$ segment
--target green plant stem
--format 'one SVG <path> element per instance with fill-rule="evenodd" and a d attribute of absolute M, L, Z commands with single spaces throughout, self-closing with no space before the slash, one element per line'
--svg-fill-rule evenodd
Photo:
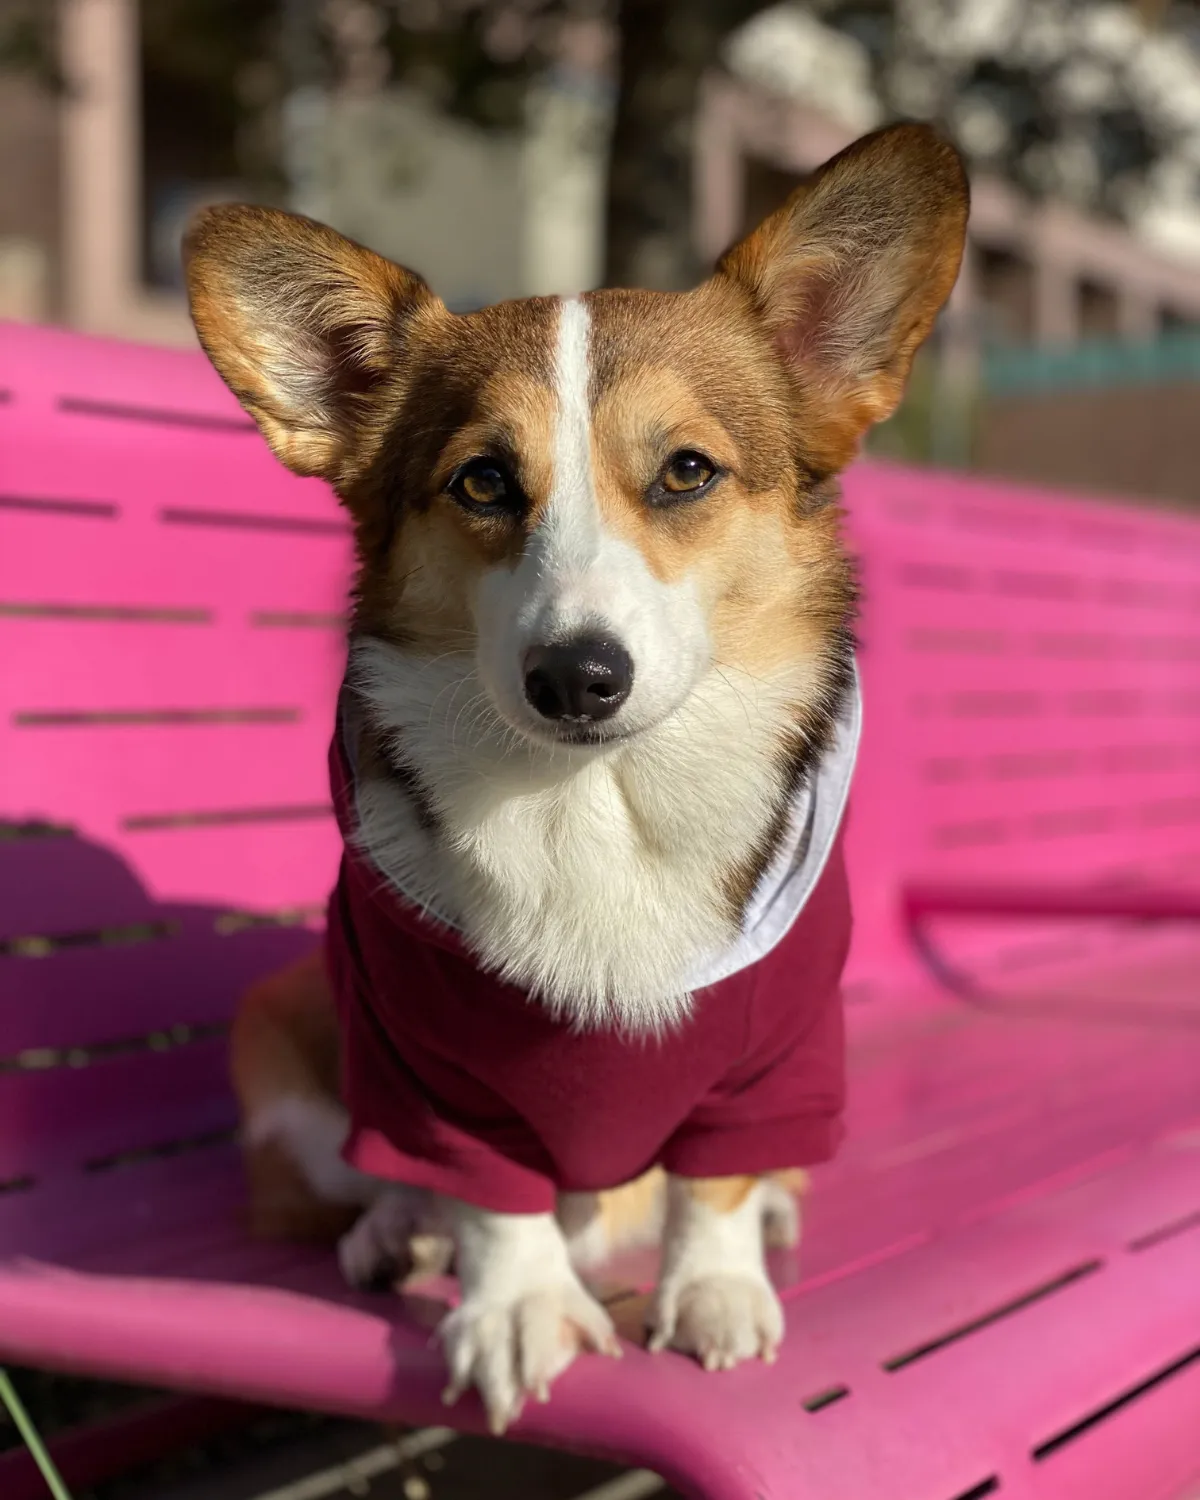
<path fill-rule="evenodd" d="M 72 1500 L 70 1495 L 6 1371 L 0 1368 L 0 1396 L 55 1500 Z"/>

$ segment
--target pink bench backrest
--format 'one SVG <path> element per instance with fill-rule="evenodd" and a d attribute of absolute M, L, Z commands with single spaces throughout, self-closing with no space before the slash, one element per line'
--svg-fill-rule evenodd
<path fill-rule="evenodd" d="M 155 897 L 266 911 L 318 911 L 338 858 L 324 765 L 339 665 L 350 547 L 343 519 L 325 487 L 288 476 L 202 357 L 5 324 L 0 332 L 0 740 L 5 816 L 66 822 L 127 860 Z M 1200 525 L 1186 516 L 1073 501 L 959 477 L 862 464 L 846 484 L 854 541 L 864 558 L 866 731 L 849 838 L 858 927 L 852 973 L 864 979 L 891 971 L 908 954 L 898 920 L 900 886 L 913 876 L 1024 877 L 1067 881 L 1150 874 L 1200 882 Z"/>
<path fill-rule="evenodd" d="M 65 822 L 125 856 L 155 895 L 271 911 L 322 902 L 338 856 L 325 770 L 332 701 L 340 671 L 349 559 L 348 529 L 326 487 L 291 477 L 276 463 L 241 410 L 199 353 L 161 351 L 8 324 L 0 335 L 0 629 L 3 633 L 0 709 L 6 815 Z"/>
<path fill-rule="evenodd" d="M 223 1027 L 240 987 L 314 936 L 230 915 L 319 909 L 338 858 L 324 774 L 348 560 L 347 535 L 328 493 L 279 470 L 201 358 L 0 326 L 0 1257 L 36 1256 L 70 1266 L 80 1246 L 147 1280 L 8 1274 L 8 1306 L 31 1355 L 301 1402 L 436 1421 L 425 1335 L 323 1300 L 328 1273 L 276 1246 L 250 1251 L 229 1233 L 239 1203 Z M 1180 1031 L 957 1028 L 949 1061 L 927 1032 L 860 1057 L 844 1171 L 813 1197 L 816 1266 L 794 1292 L 798 1325 L 766 1387 L 751 1369 L 718 1389 L 684 1362 L 652 1368 L 635 1354 L 610 1390 L 605 1360 L 581 1369 L 531 1431 L 697 1474 L 696 1434 L 712 1429 L 706 1487 L 727 1494 L 799 1494 L 798 1465 L 854 1494 L 1142 1496 L 1131 1463 L 1184 1474 L 1196 1391 L 1184 1366 L 1195 1250 L 1182 1237 L 1197 1200 L 1185 1156 L 1188 1060 Z M 1181 518 L 1072 503 L 960 479 L 864 466 L 848 482 L 853 536 L 864 554 L 866 735 L 849 836 L 857 919 L 853 982 L 902 976 L 910 948 L 899 920 L 901 888 L 915 877 L 1081 883 L 1105 874 L 1200 881 L 1200 527 Z M 73 824 L 80 837 L 6 837 L 3 818 Z M 970 937 L 972 960 L 1002 957 L 1012 925 Z M 280 1273 L 301 1296 L 246 1284 Z M 1194 997 L 1195 949 L 1175 989 Z"/>
<path fill-rule="evenodd" d="M 328 491 L 285 474 L 199 354 L 165 352 L 4 324 L 0 329 L 0 1210 L 0 1240 L 27 1250 L 64 1232 L 39 1188 L 64 1179 L 107 1185 L 113 1167 L 169 1172 L 178 1151 L 222 1140 L 234 1125 L 223 1032 L 237 995 L 255 977 L 313 944 L 313 934 L 277 924 L 319 916 L 339 857 L 324 762 L 340 665 L 350 541 Z M 77 836 L 37 837 L 47 824 L 74 828 Z"/>
<path fill-rule="evenodd" d="M 908 948 L 899 924 L 898 889 L 915 879 L 1078 886 L 1099 881 L 1158 882 L 1200 890 L 1200 520 L 1183 514 L 1078 500 L 952 475 L 865 464 L 851 473 L 846 488 L 853 537 L 862 559 L 866 604 L 862 623 L 865 712 L 864 752 L 852 801 L 850 852 L 858 932 L 854 971 L 877 977 L 902 961 Z M 1081 957 L 1113 938 L 1094 922 L 1069 932 L 980 924 L 971 945 L 980 956 Z"/>

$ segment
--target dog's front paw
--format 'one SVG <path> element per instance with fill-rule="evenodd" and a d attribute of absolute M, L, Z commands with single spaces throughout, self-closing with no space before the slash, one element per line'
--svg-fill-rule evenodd
<path fill-rule="evenodd" d="M 707 1371 L 729 1369 L 746 1360 L 761 1358 L 769 1364 L 775 1360 L 784 1332 L 784 1315 L 778 1296 L 765 1276 L 714 1273 L 687 1279 L 667 1279 L 658 1289 L 649 1316 L 652 1350 L 671 1348 L 696 1357 Z"/>
<path fill-rule="evenodd" d="M 471 1297 L 446 1317 L 439 1331 L 451 1376 L 443 1398 L 450 1405 L 470 1386 L 476 1386 L 484 1403 L 492 1432 L 499 1435 L 518 1417 L 528 1396 L 547 1401 L 551 1382 L 566 1369 L 583 1348 L 619 1357 L 621 1351 L 613 1325 L 604 1310 L 573 1277 L 505 1298 Z"/>
<path fill-rule="evenodd" d="M 338 1244 L 338 1259 L 343 1276 L 349 1285 L 361 1290 L 383 1290 L 407 1275 L 414 1267 L 414 1239 L 420 1232 L 428 1215 L 429 1195 L 421 1190 L 398 1185 L 385 1187 Z"/>

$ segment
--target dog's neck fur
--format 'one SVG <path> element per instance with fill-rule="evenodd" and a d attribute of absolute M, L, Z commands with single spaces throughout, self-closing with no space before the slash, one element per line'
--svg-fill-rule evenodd
<path fill-rule="evenodd" d="M 539 997 L 565 1020 L 581 1026 L 613 1025 L 632 1032 L 660 1031 L 687 1015 L 689 974 L 736 941 L 741 911 L 731 893 L 738 870 L 759 869 L 777 842 L 792 788 L 784 747 L 794 726 L 795 682 L 765 683 L 727 668 L 708 672 L 685 709 L 628 745 L 600 752 L 535 746 L 510 730 L 488 706 L 468 655 L 423 662 L 377 640 L 359 639 L 352 648 L 347 712 L 361 715 L 356 771 L 359 842 L 392 885 L 431 914 L 458 927 L 485 964 Z"/>
<path fill-rule="evenodd" d="M 285 466 L 330 482 L 354 519 L 359 564 L 353 692 L 367 730 L 355 760 L 361 841 L 401 891 L 455 921 L 482 960 L 578 1021 L 653 1030 L 686 1012 L 688 983 L 708 984 L 706 958 L 727 957 L 748 909 L 747 937 L 769 892 L 760 876 L 783 832 L 798 763 L 816 766 L 850 681 L 853 585 L 830 506 L 829 482 L 851 462 L 867 429 L 896 411 L 914 356 L 954 285 L 965 240 L 969 196 L 961 158 L 927 126 L 908 123 L 864 137 L 821 168 L 691 292 L 661 294 L 609 288 L 576 298 L 530 298 L 455 317 L 419 277 L 307 219 L 249 206 L 211 208 L 190 228 L 185 249 L 190 306 L 204 348 Z M 585 725 L 612 743 L 585 750 L 564 747 Z M 592 680 L 594 647 L 615 668 Z M 558 658 L 557 687 L 543 666 L 547 650 Z M 534 747 L 557 731 L 563 748 Z M 469 641 L 471 655 L 437 654 Z"/>

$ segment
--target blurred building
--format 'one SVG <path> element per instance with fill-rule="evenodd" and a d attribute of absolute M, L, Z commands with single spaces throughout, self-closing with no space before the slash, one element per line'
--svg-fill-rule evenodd
<path fill-rule="evenodd" d="M 997 475 L 1061 487 L 1200 506 L 1200 431 L 1196 430 L 1200 400 L 1200 333 L 1181 329 L 1150 342 L 1090 339 L 1073 346 L 991 351 L 983 364 L 984 394 L 972 457 L 977 467 Z"/>
<path fill-rule="evenodd" d="M 525 136 L 487 132 L 435 113 L 415 95 L 396 89 L 328 99 L 299 125 L 291 153 L 308 163 L 301 205 L 429 273 L 449 301 L 461 304 L 589 285 L 598 280 L 604 133 L 609 98 L 601 75 L 584 56 L 559 68 L 535 94 Z M 9 314 L 55 317 L 78 326 L 153 338 L 186 338 L 172 277 L 179 227 L 197 199 L 238 193 L 238 183 L 187 179 L 186 162 L 173 182 L 146 147 L 137 0 L 60 0 L 61 62 L 68 90 L 54 96 L 26 77 L 0 75 L 0 298 Z M 1067 345 L 1084 336 L 1151 338 L 1161 329 L 1200 322 L 1200 265 L 1167 258 L 1118 225 L 1088 217 L 1058 203 L 1031 204 L 999 179 L 975 181 L 970 251 L 955 306 L 985 337 L 1013 344 Z M 777 22 L 734 38 L 727 72 L 711 82 L 698 126 L 696 237 L 705 253 L 716 253 L 784 196 L 798 177 L 877 120 L 867 81 L 855 78 L 847 40 L 814 25 L 789 38 Z"/>
<path fill-rule="evenodd" d="M 64 0 L 59 9 L 60 64 L 65 87 L 55 90 L 36 77 L 10 72 L 0 73 L 0 316 L 56 321 L 82 329 L 153 341 L 178 342 L 191 338 L 179 296 L 153 287 L 148 281 L 143 251 L 138 14 L 133 0 Z"/>
<path fill-rule="evenodd" d="M 144 77 L 137 0 L 56 0 L 63 89 L 56 93 L 30 77 L 0 71 L 0 316 L 55 321 L 85 330 L 153 341 L 188 343 L 193 339 L 179 284 L 178 249 L 182 226 L 199 202 L 263 194 L 213 167 L 223 156 L 213 148 L 202 162 L 168 112 L 188 110 L 188 100 L 164 98 Z M 605 83 L 585 58 L 582 68 L 568 60 L 532 94 L 525 132 L 489 132 L 436 112 L 416 93 L 395 88 L 297 100 L 289 119 L 288 158 L 294 185 L 285 200 L 423 272 L 452 307 L 472 306 L 534 292 L 572 291 L 600 280 L 604 134 L 608 103 Z M 181 142 L 175 163 L 163 148 L 164 135 Z"/>
<path fill-rule="evenodd" d="M 1033 203 L 998 178 L 974 177 L 968 254 L 955 296 L 956 313 L 972 321 L 982 339 L 1009 344 L 1063 345 L 1088 337 L 1152 338 L 1165 329 L 1200 323 L 1200 264 L 1166 257 L 1123 227 L 1053 202 Z M 713 79 L 700 123 L 696 233 L 705 252 L 716 253 L 780 202 L 803 175 L 876 122 L 842 121 L 800 99 L 766 91 L 753 80 L 732 75 Z"/>
<path fill-rule="evenodd" d="M 968 465 L 1005 477 L 1086 491 L 1200 504 L 1200 255 L 1170 254 L 1130 229 L 1051 200 L 1032 201 L 999 178 L 976 173 L 972 181 L 972 208 L 963 269 L 936 336 L 937 372 L 930 387 L 912 393 L 925 407 L 915 439 L 911 425 L 885 452 Z M 777 205 L 808 171 L 881 120 L 862 66 L 840 37 L 820 37 L 814 23 L 781 7 L 770 25 L 752 25 L 732 41 L 729 70 L 709 80 L 697 143 L 696 238 L 705 255 L 714 256 Z"/>
<path fill-rule="evenodd" d="M 1194 399 L 1197 371 L 1168 365 L 1179 394 L 1159 403 L 1145 374 L 1132 381 L 1144 406 L 1148 452 L 1172 448 L 1173 458 L 1151 466 L 1141 453 L 1109 461 L 1088 433 L 1114 425 L 1123 381 L 1066 378 L 1063 366 L 1003 364 L 1003 349 L 1062 351 L 1097 340 L 1140 345 L 1200 323 L 1200 258 L 1166 253 L 1146 237 L 1053 200 L 1034 203 L 998 177 L 975 176 L 967 262 L 940 331 L 940 383 L 931 400 L 934 415 L 962 408 L 947 442 L 932 445 L 933 456 L 963 462 L 969 455 L 963 422 L 971 421 L 970 454 L 997 472 L 1200 500 L 1200 441 L 1186 420 L 1165 417 Z M 232 145 L 221 149 L 219 122 L 186 131 L 189 103 L 146 76 L 137 0 L 44 0 L 57 8 L 61 92 L 15 73 L 0 73 L 0 316 L 59 321 L 81 329 L 154 341 L 191 342 L 178 269 L 179 232 L 197 202 L 261 192 L 238 181 Z M 419 94 L 394 87 L 297 95 L 287 116 L 285 200 L 423 272 L 451 306 L 465 307 L 530 293 L 574 291 L 600 281 L 605 142 L 611 95 L 597 51 L 583 43 L 569 51 L 532 94 L 524 131 L 491 132 L 436 112 Z M 799 177 L 879 119 L 861 48 L 792 7 L 781 6 L 732 38 L 724 69 L 707 83 L 697 130 L 694 236 L 703 254 L 713 256 L 783 199 Z"/>

